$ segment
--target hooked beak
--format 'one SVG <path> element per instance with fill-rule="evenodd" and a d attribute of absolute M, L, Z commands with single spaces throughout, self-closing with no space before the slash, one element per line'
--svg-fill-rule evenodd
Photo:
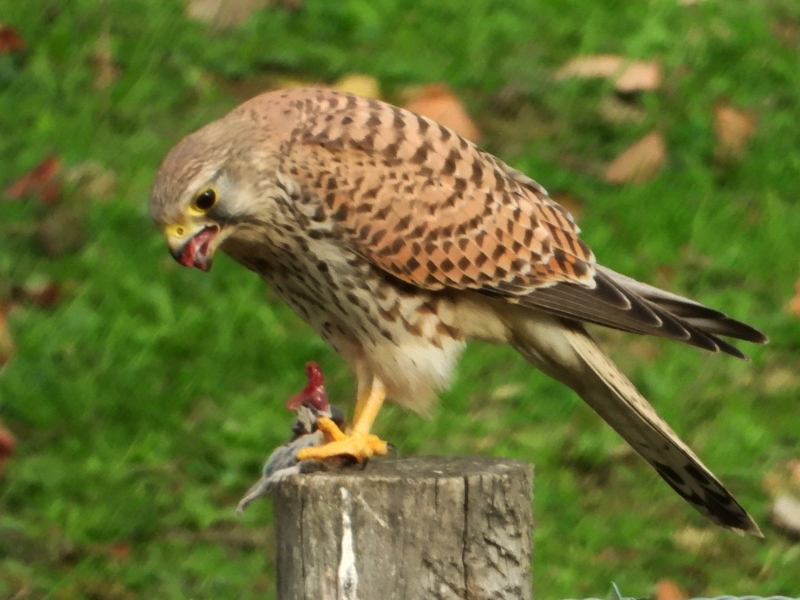
<path fill-rule="evenodd" d="M 166 232 L 171 255 L 178 262 L 184 266 L 197 268 L 205 272 L 209 271 L 212 265 L 212 259 L 215 249 L 212 244 L 220 230 L 218 225 L 199 225 L 195 230 L 186 232 L 187 228 L 183 227 L 174 227 Z"/>

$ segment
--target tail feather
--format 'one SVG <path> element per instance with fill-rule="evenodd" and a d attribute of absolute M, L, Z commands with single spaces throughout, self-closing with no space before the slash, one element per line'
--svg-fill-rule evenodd
<path fill-rule="evenodd" d="M 579 323 L 551 318 L 536 316 L 526 313 L 514 325 L 515 347 L 530 362 L 547 374 L 571 387 L 585 401 L 642 456 L 675 491 L 697 510 L 716 524 L 732 530 L 763 536 L 751 517 L 693 452 L 677 435 L 596 344 Z"/>
<path fill-rule="evenodd" d="M 729 317 L 722 312 L 708 307 L 689 299 L 646 284 L 598 265 L 595 268 L 617 284 L 635 293 L 647 301 L 705 333 L 720 335 L 755 343 L 764 344 L 769 341 L 767 336 L 760 331 L 753 327 Z"/>

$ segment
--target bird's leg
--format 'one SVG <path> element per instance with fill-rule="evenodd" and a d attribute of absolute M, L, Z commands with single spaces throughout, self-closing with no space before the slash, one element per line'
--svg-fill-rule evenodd
<path fill-rule="evenodd" d="M 371 379 L 363 379 L 362 377 L 358 377 L 358 387 L 356 404 L 354 409 L 353 418 L 353 423 L 358 422 L 366 404 L 371 396 L 372 388 L 372 384 Z"/>
<path fill-rule="evenodd" d="M 374 378 L 367 394 L 360 396 L 356 409 L 356 415 L 352 429 L 344 434 L 330 419 L 324 418 L 318 419 L 317 424 L 318 429 L 324 432 L 331 441 L 325 445 L 305 448 L 298 451 L 297 456 L 298 460 L 318 460 L 343 455 L 353 456 L 358 462 L 362 462 L 374 455 L 385 455 L 389 449 L 387 443 L 369 432 L 386 396 L 385 387 L 379 379 Z"/>

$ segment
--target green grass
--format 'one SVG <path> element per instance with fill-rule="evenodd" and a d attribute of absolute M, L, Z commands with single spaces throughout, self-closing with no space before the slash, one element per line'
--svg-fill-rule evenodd
<path fill-rule="evenodd" d="M 274 301 L 258 279 L 222 256 L 208 276 L 173 264 L 145 212 L 146 194 L 160 158 L 179 137 L 234 106 L 240 85 L 281 75 L 331 81 L 350 72 L 377 76 L 389 98 L 408 84 L 442 80 L 460 92 L 486 130 L 485 146 L 555 191 L 566 191 L 586 201 L 580 227 L 602 263 L 652 283 L 672 271 L 668 286 L 763 328 L 773 339 L 768 347 L 749 348 L 751 364 L 617 333 L 597 333 L 634 382 L 751 511 L 766 533 L 764 541 L 713 531 L 713 542 L 691 553 L 675 543 L 675 531 L 710 527 L 640 461 L 620 451 L 621 441 L 571 393 L 533 370 L 509 349 L 472 346 L 461 363 L 458 379 L 430 421 L 391 407 L 382 414 L 377 429 L 405 453 L 479 454 L 518 457 L 536 464 L 534 582 L 540 599 L 604 595 L 614 580 L 627 595 L 646 595 L 659 578 L 674 578 L 694 595 L 799 594 L 800 547 L 770 527 L 762 475 L 800 453 L 798 416 L 800 320 L 782 311 L 800 274 L 800 70 L 800 11 L 794 1 L 728 2 L 709 0 L 687 7 L 672 1 L 509 0 L 495 1 L 306 0 L 301 11 L 262 10 L 237 30 L 218 35 L 183 18 L 180 1 L 0 0 L 0 21 L 16 25 L 29 45 L 23 60 L 0 57 L 0 183 L 13 180 L 53 152 L 69 164 L 97 160 L 119 176 L 118 192 L 111 201 L 89 201 L 68 190 L 65 202 L 83 214 L 86 241 L 80 251 L 56 259 L 44 256 L 30 232 L 44 209 L 31 202 L 0 202 L 0 290 L 36 278 L 57 280 L 66 288 L 66 298 L 49 311 L 24 304 L 8 317 L 19 351 L 0 376 L 0 417 L 21 442 L 0 478 L 0 598 L 262 598 L 274 595 L 270 504 L 262 501 L 236 519 L 232 507 L 257 474 L 268 451 L 286 438 L 290 417 L 282 403 L 304 383 L 303 363 L 316 359 L 327 373 L 330 395 L 346 405 L 355 384 L 340 359 L 285 307 Z M 613 52 L 662 62 L 665 87 L 638 100 L 647 115 L 641 124 L 611 125 L 598 112 L 610 89 L 602 82 L 553 82 L 552 71 L 576 53 Z M 664 133 L 671 154 L 663 172 L 648 184 L 619 188 L 601 183 L 592 170 L 655 127 Z M 743 161 L 726 167 L 713 163 L 712 107 L 721 99 L 758 113 L 758 130 Z M 90 55 L 102 31 L 108 32 L 122 75 L 107 91 L 94 91 Z M 498 91 L 516 89 L 515 107 L 500 107 Z"/>

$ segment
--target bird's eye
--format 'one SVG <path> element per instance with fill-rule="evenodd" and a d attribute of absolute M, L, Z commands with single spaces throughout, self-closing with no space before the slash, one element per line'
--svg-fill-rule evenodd
<path fill-rule="evenodd" d="M 217 202 L 217 195 L 215 190 L 208 188 L 197 196 L 193 204 L 196 209 L 203 212 L 206 212 L 212 208 Z"/>

